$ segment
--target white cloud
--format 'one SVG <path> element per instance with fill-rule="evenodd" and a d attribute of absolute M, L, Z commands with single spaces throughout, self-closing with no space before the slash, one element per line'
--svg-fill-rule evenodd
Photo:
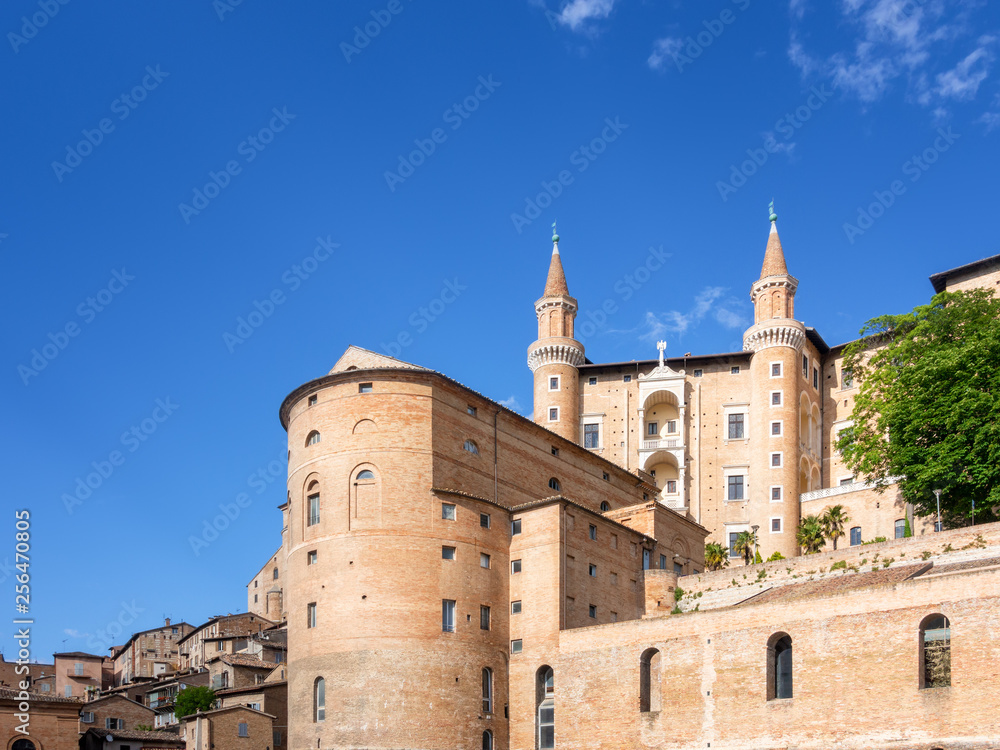
<path fill-rule="evenodd" d="M 87 633 L 83 633 L 74 629 L 70 628 L 66 628 L 63 632 L 67 635 L 73 638 L 84 638 L 90 635 Z"/>
<path fill-rule="evenodd" d="M 987 133 L 988 133 L 1000 127 L 1000 112 L 985 112 L 975 121 L 984 125 Z"/>
<path fill-rule="evenodd" d="M 956 65 L 953 69 L 936 75 L 937 93 L 944 98 L 953 98 L 961 101 L 974 98 L 981 84 L 988 75 L 993 56 L 985 45 L 976 49 Z M 986 37 L 986 44 L 992 43 L 993 37 Z"/>
<path fill-rule="evenodd" d="M 639 339 L 649 341 L 656 341 L 662 339 L 673 333 L 679 340 L 691 329 L 695 327 L 704 319 L 710 319 L 727 329 L 745 328 L 750 324 L 747 316 L 739 309 L 740 303 L 734 298 L 725 296 L 727 290 L 722 287 L 706 287 L 696 296 L 692 308 L 687 312 L 672 310 L 660 313 L 647 312 L 640 327 Z"/>
<path fill-rule="evenodd" d="M 801 19 L 804 17 L 805 11 L 805 0 L 790 0 L 789 5 L 789 9 L 791 14 L 794 18 Z"/>
<path fill-rule="evenodd" d="M 514 395 L 511 395 L 509 398 L 498 401 L 499 404 L 518 413 L 523 413 L 522 407 Z"/>
<path fill-rule="evenodd" d="M 650 68 L 658 71 L 663 70 L 668 58 L 674 58 L 681 50 L 683 46 L 683 42 L 680 38 L 670 37 L 666 37 L 655 41 L 653 51 L 647 61 Z"/>
<path fill-rule="evenodd" d="M 563 6 L 558 16 L 559 22 L 567 26 L 574 31 L 579 31 L 590 21 L 605 19 L 609 17 L 617 0 L 572 0 Z"/>

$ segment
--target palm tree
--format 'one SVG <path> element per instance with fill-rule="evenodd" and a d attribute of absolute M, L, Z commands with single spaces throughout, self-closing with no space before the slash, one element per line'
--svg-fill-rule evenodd
<path fill-rule="evenodd" d="M 718 543 L 709 543 L 705 545 L 705 563 L 707 568 L 712 571 L 721 569 L 729 565 L 728 548 L 722 544 Z"/>
<path fill-rule="evenodd" d="M 842 505 L 838 504 L 827 508 L 824 512 L 820 519 L 823 529 L 824 535 L 832 541 L 834 550 L 837 550 L 837 539 L 844 535 L 844 527 L 851 519 L 846 514 Z"/>
<path fill-rule="evenodd" d="M 746 565 L 750 565 L 754 558 L 755 549 L 757 544 L 757 538 L 755 533 L 750 531 L 744 531 L 739 533 L 734 544 L 734 550 L 743 556 Z"/>
<path fill-rule="evenodd" d="M 815 515 L 808 515 L 802 518 L 796 532 L 796 542 L 804 550 L 805 554 L 812 554 L 820 551 L 825 544 L 823 525 L 819 517 Z"/>

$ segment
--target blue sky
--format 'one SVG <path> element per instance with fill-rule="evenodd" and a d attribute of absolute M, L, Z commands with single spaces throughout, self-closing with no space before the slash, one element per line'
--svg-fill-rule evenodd
<path fill-rule="evenodd" d="M 542 291 L 556 218 L 571 292 L 581 301 L 581 326 L 609 299 L 616 312 L 586 332 L 587 353 L 594 362 L 654 358 L 656 338 L 668 340 L 668 354 L 737 351 L 751 316 L 748 289 L 759 274 L 773 197 L 790 271 L 800 279 L 796 314 L 833 344 L 851 339 L 869 316 L 907 310 L 930 297 L 929 274 L 996 253 L 997 165 L 1000 161 L 1000 14 L 984 2 L 896 0 L 655 2 L 636 0 L 437 2 L 422 0 L 272 3 L 236 0 L 92 4 L 75 0 L 10 0 L 0 10 L 0 85 L 3 93 L 0 252 L 6 278 L 3 332 L 7 530 L 0 561 L 13 563 L 14 508 L 32 511 L 32 604 L 37 658 L 59 650 L 97 650 L 169 617 L 194 623 L 246 607 L 245 584 L 280 543 L 284 442 L 277 407 L 291 389 L 326 372 L 351 342 L 432 367 L 522 411 L 530 410 L 531 379 L 524 354 L 536 331 L 532 304 Z M 222 505 L 234 516 L 229 527 L 203 546 L 192 544 Z M 11 601 L 14 581 L 6 567 L 0 573 Z"/>

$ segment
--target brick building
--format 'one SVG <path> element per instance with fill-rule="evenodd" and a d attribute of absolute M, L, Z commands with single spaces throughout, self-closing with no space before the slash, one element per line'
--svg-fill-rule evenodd
<path fill-rule="evenodd" d="M 114 648 L 112 654 L 114 665 L 114 685 L 120 686 L 141 677 L 158 677 L 177 670 L 180 664 L 179 644 L 195 627 L 185 622 L 172 624 L 169 617 L 162 626 L 135 633 L 124 645 Z"/>
<path fill-rule="evenodd" d="M 274 729 L 274 716 L 244 705 L 236 705 L 199 713 L 184 717 L 181 736 L 185 741 L 186 750 L 269 750 L 273 747 Z"/>
<path fill-rule="evenodd" d="M 111 686 L 113 678 L 113 663 L 108 657 L 80 652 L 54 653 L 55 691 L 60 697 L 90 699 Z"/>
<path fill-rule="evenodd" d="M 115 694 L 101 697 L 86 703 L 80 710 L 80 734 L 91 728 L 102 730 L 130 730 L 154 726 L 154 711 L 141 703 L 122 695 Z"/>
<path fill-rule="evenodd" d="M 257 573 L 247 585 L 247 611 L 277 622 L 283 622 L 285 618 L 282 593 L 283 579 L 281 574 L 284 563 L 284 558 L 279 549 Z"/>
<path fill-rule="evenodd" d="M 215 617 L 193 629 L 178 641 L 178 646 L 181 670 L 199 670 L 207 667 L 208 659 L 215 655 L 241 649 L 233 644 L 234 640 L 245 642 L 251 635 L 260 635 L 263 631 L 273 629 L 276 623 L 252 613 L 241 613 Z"/>
<path fill-rule="evenodd" d="M 0 746 L 6 750 L 76 750 L 78 741 L 78 721 L 82 701 L 75 698 L 64 698 L 51 694 L 43 694 L 0 686 Z"/>

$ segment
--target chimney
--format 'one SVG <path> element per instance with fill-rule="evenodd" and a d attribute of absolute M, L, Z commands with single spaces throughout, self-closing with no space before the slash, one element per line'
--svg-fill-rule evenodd
<path fill-rule="evenodd" d="M 170 626 L 171 622 L 170 618 L 165 618 L 165 627 L 168 626 Z"/>

